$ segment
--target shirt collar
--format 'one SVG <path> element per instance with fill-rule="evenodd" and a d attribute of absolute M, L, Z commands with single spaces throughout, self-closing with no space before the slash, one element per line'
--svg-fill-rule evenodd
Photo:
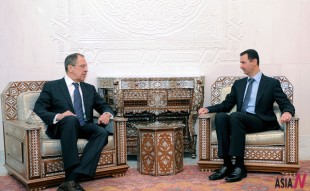
<path fill-rule="evenodd" d="M 259 83 L 261 79 L 262 75 L 262 73 L 260 70 L 253 78 L 255 81 Z M 248 79 L 249 79 L 249 78 L 248 77 Z"/>
<path fill-rule="evenodd" d="M 74 84 L 72 83 L 76 83 L 67 75 L 66 74 L 64 78 L 67 86 L 68 87 L 72 85 Z"/>

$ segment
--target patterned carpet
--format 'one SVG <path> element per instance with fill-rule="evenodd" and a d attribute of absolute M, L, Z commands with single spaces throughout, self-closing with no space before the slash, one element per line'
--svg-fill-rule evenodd
<path fill-rule="evenodd" d="M 81 185 L 88 191 L 101 191 L 105 190 L 112 191 L 139 191 L 197 191 L 205 190 L 218 191 L 226 191 L 230 190 L 239 191 L 263 191 L 286 190 L 310 191 L 310 161 L 301 161 L 301 168 L 298 174 L 299 174 L 302 181 L 305 173 L 306 175 L 305 183 L 303 189 L 299 183 L 296 188 L 285 186 L 291 181 L 293 187 L 294 185 L 296 177 L 284 176 L 280 174 L 270 173 L 248 173 L 248 177 L 241 182 L 233 183 L 227 183 L 223 180 L 213 181 L 209 181 L 208 176 L 212 173 L 206 172 L 200 172 L 197 165 L 185 166 L 183 171 L 173 176 L 165 176 L 157 177 L 146 175 L 140 175 L 136 168 L 131 168 L 127 171 L 126 176 L 117 178 L 104 178 L 91 181 L 82 182 Z M 8 176 L 0 176 L 0 191 L 22 191 L 26 189 L 13 177 Z M 57 187 L 49 188 L 46 191 L 53 191 L 57 189 Z M 278 185 L 276 188 L 275 186 L 278 179 Z"/>

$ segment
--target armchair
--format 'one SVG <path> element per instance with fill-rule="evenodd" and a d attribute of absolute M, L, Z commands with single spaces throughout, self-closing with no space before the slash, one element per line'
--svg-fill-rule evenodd
<path fill-rule="evenodd" d="M 287 123 L 282 125 L 282 126 L 279 130 L 275 130 L 257 133 L 247 134 L 246 136 L 245 163 L 248 171 L 275 172 L 286 174 L 294 174 L 300 169 L 298 154 L 298 117 L 294 117 Z M 199 116 L 198 120 L 199 132 L 199 156 L 198 165 L 202 171 L 209 171 L 220 168 L 222 164 L 222 159 L 218 158 L 218 145 L 214 122 L 214 115 L 213 113 Z M 235 81 L 242 77 L 228 77 L 224 76 L 218 78 L 211 88 L 211 104 L 214 105 L 222 102 L 230 91 L 231 87 Z M 293 87 L 286 77 L 282 76 L 275 76 L 280 82 L 283 90 L 287 95 L 290 101 L 293 102 Z M 278 106 L 275 102 L 274 109 L 279 121 L 281 113 Z"/>
<path fill-rule="evenodd" d="M 56 139 L 51 139 L 45 135 L 45 131 L 46 127 L 44 123 L 32 110 L 41 90 L 45 82 L 43 81 L 21 81 L 17 82 L 10 82 L 1 94 L 4 135 L 5 163 L 4 165 L 10 175 L 15 177 L 29 190 L 39 190 L 62 182 L 64 178 L 64 172 L 60 141 Z M 126 118 L 114 117 L 114 135 L 109 136 L 108 143 L 104 148 L 101 154 L 95 177 L 112 176 L 123 176 L 129 167 L 127 164 L 126 125 Z M 83 139 L 78 139 L 78 147 L 81 154 L 88 140 Z"/>

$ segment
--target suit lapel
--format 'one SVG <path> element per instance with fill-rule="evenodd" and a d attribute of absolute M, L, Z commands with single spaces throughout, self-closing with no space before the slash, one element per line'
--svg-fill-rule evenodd
<path fill-rule="evenodd" d="M 74 109 L 70 95 L 67 85 L 63 77 L 60 81 L 60 86 L 61 92 L 69 105 L 71 108 L 73 112 L 74 110 Z"/>
<path fill-rule="evenodd" d="M 239 101 L 236 103 L 240 103 L 239 107 L 241 108 L 241 104 L 242 106 L 244 96 L 247 83 L 247 81 L 248 77 L 244 78 L 243 78 L 240 84 L 240 86 L 241 87 L 237 88 L 241 90 L 239 94 L 241 94 L 237 96 L 238 100 Z"/>
<path fill-rule="evenodd" d="M 257 105 L 257 104 L 264 93 L 265 91 L 263 90 L 266 90 L 267 85 L 268 87 L 268 82 L 267 77 L 262 74 L 262 75 L 258 89 L 257 94 L 256 101 L 255 105 Z"/>

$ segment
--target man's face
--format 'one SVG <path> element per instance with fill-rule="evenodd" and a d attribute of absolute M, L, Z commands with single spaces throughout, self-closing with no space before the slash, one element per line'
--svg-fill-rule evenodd
<path fill-rule="evenodd" d="M 68 66 L 68 75 L 73 81 L 77 82 L 81 82 L 85 80 L 88 70 L 87 63 L 84 57 L 78 55 L 75 66 L 71 65 Z"/>
<path fill-rule="evenodd" d="M 254 73 L 257 66 L 257 60 L 255 59 L 250 60 L 249 61 L 248 56 L 249 55 L 245 54 L 240 57 L 240 67 L 244 72 L 244 74 L 249 75 L 247 76 L 253 77 L 253 73 Z"/>

